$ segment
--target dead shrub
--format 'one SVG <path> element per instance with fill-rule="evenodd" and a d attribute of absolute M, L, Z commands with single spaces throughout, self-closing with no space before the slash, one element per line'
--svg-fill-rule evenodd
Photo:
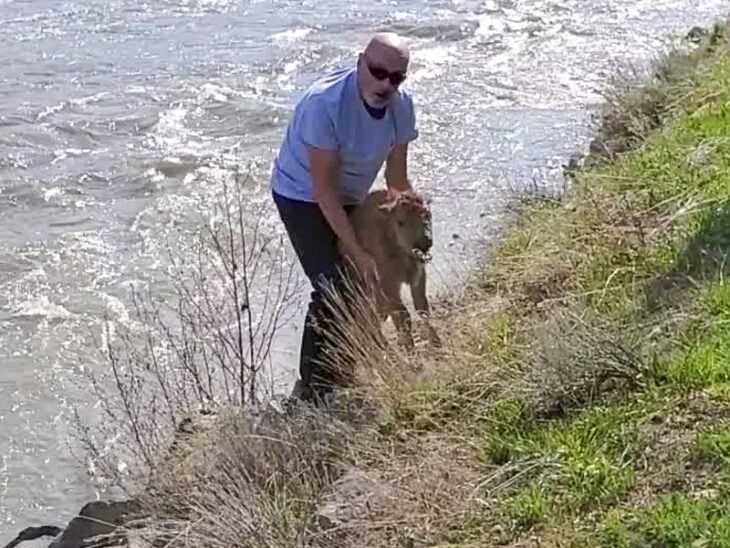
<path fill-rule="evenodd" d="M 347 416 L 307 406 L 299 406 L 286 413 L 271 407 L 256 414 L 234 410 L 221 415 L 214 435 L 215 445 L 207 450 L 204 459 L 196 458 L 188 475 L 189 481 L 183 484 L 172 477 L 172 483 L 159 489 L 154 483 L 145 496 L 148 518 L 133 526 L 137 534 L 148 540 L 172 548 L 178 547 L 217 548 L 335 546 L 313 542 L 317 528 L 315 517 L 317 504 L 322 492 L 348 467 L 357 465 L 363 457 L 361 451 L 369 445 L 361 441 L 368 431 L 353 427 Z M 174 476 L 181 476 L 179 468 Z"/>
<path fill-rule="evenodd" d="M 637 388 L 648 366 L 643 353 L 639 350 L 642 339 L 642 329 L 634 327 L 632 332 L 623 331 L 615 325 L 586 310 L 560 306 L 550 310 L 534 328 L 527 330 L 528 344 L 521 357 L 507 372 L 507 384 L 513 394 L 528 402 L 536 415 L 546 417 L 563 415 L 569 410 L 583 407 L 599 399 L 611 387 Z"/>
<path fill-rule="evenodd" d="M 408 374 L 413 372 L 413 361 L 409 359 L 409 351 L 396 343 L 394 338 L 388 336 L 386 323 L 379 316 L 375 299 L 353 276 L 347 276 L 339 289 L 331 285 L 324 288 L 325 303 L 330 319 L 323 335 L 328 345 L 327 356 L 324 365 L 330 375 L 340 387 L 354 391 L 364 398 L 374 396 L 377 386 L 382 388 L 403 381 Z"/>

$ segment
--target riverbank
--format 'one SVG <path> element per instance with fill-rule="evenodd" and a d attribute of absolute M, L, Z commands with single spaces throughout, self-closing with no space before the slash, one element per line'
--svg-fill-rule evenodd
<path fill-rule="evenodd" d="M 476 276 L 475 294 L 500 297 L 496 313 L 477 316 L 468 326 L 472 352 L 492 371 L 477 370 L 462 386 L 484 385 L 487 393 L 463 398 L 450 381 L 439 397 L 417 407 L 419 416 L 443 417 L 443 401 L 460 411 L 442 422 L 450 432 L 468 432 L 469 444 L 476 452 L 482 479 L 474 493 L 483 508 L 467 514 L 454 541 L 457 545 L 622 546 L 724 546 L 730 543 L 728 466 L 730 358 L 727 325 L 730 297 L 726 280 L 729 245 L 728 118 L 730 67 L 726 27 L 717 27 L 695 53 L 668 57 L 659 63 L 656 78 L 639 90 L 621 92 L 612 101 L 586 167 L 576 170 L 568 194 L 560 200 L 536 200 L 521 211 L 515 228 L 500 245 L 490 267 Z"/>
<path fill-rule="evenodd" d="M 666 58 L 651 83 L 617 94 L 585 166 L 573 170 L 563 197 L 533 197 L 522 206 L 510 231 L 490 256 L 489 264 L 473 275 L 464 297 L 439 315 L 439 327 L 447 347 L 437 354 L 427 349 L 414 358 L 394 353 L 376 361 L 368 340 L 362 340 L 358 356 L 368 368 L 354 405 L 346 394 L 330 412 L 301 409 L 292 415 L 276 414 L 257 421 L 235 414 L 220 415 L 214 427 L 180 441 L 144 497 L 151 517 L 136 525 L 138 535 L 165 539 L 169 546 L 354 546 L 691 546 L 722 546 L 729 542 L 730 378 L 729 292 L 725 279 L 730 233 L 730 128 L 730 56 L 725 26 L 716 28 L 693 53 Z"/>

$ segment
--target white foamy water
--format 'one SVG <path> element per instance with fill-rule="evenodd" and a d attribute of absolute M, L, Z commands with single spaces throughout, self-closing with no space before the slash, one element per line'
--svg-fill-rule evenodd
<path fill-rule="evenodd" d="M 293 42 L 301 39 L 312 33 L 314 29 L 310 28 L 294 28 L 275 33 L 272 36 L 273 39 L 279 41 L 285 41 Z"/>
<path fill-rule="evenodd" d="M 113 328 L 138 326 L 130 300 L 130 287 L 172 293 L 164 280 L 166 247 L 173 245 L 181 261 L 191 261 L 190 241 L 233 168 L 251 165 L 250 202 L 271 208 L 267 188 L 270 166 L 295 100 L 306 85 L 323 72 L 351 63 L 369 34 L 392 27 L 411 40 L 413 67 L 406 84 L 416 103 L 420 137 L 411 150 L 411 177 L 434 201 L 435 247 L 431 275 L 431 291 L 453 284 L 471 266 L 476 247 L 495 237 L 509 188 L 557 183 L 562 161 L 587 142 L 590 109 L 599 102 L 605 80 L 620 63 L 649 59 L 662 51 L 667 33 L 683 33 L 724 13 L 727 2 L 716 0 L 609 0 L 602 2 L 529 0 L 377 1 L 367 6 L 351 0 L 315 4 L 281 0 L 260 0 L 244 3 L 227 0 L 47 0 L 0 2 L 0 212 L 0 546 L 26 525 L 64 524 L 85 502 L 99 496 L 89 461 L 74 457 L 75 440 L 70 421 L 75 406 L 92 412 L 97 404 L 83 384 L 84 372 L 106 367 L 97 350 L 104 341 L 103 317 L 109 315 Z M 274 349 L 274 374 L 284 390 L 296 373 L 302 306 Z M 268 232 L 282 232 L 274 211 L 270 208 L 262 226 Z"/>
<path fill-rule="evenodd" d="M 56 319 L 70 319 L 74 316 L 61 305 L 51 302 L 47 295 L 40 295 L 40 296 L 20 302 L 11 309 L 11 314 L 15 317 L 38 317 L 51 320 Z"/>

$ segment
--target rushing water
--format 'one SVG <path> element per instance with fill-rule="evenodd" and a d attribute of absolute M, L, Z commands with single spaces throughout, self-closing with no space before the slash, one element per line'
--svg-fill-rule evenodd
<path fill-rule="evenodd" d="M 267 173 L 292 105 L 302 87 L 324 71 L 351 62 L 372 32 L 392 28 L 408 36 L 412 45 L 412 71 L 406 86 L 414 95 L 421 135 L 411 154 L 411 173 L 416 185 L 433 196 L 436 248 L 431 273 L 434 285 L 455 279 L 469 264 L 476 243 L 492 238 L 509 189 L 555 183 L 561 163 L 588 139 L 589 110 L 601 100 L 599 92 L 617 63 L 648 59 L 662 50 L 666 33 L 681 33 L 723 14 L 726 0 L 483 0 L 321 1 L 307 0 L 0 0 L 0 399 L 0 544 L 24 526 L 46 522 L 62 524 L 95 494 L 82 466 L 70 456 L 69 415 L 73 404 L 86 404 L 83 392 L 71 390 L 106 309 L 120 322 L 130 313 L 125 282 L 147 279 L 157 266 L 157 253 L 168 231 L 206 201 L 211 182 L 234 162 L 256 161 L 254 175 L 263 190 L 251 193 L 250 200 L 266 200 Z M 291 327 L 291 344 L 277 349 L 278 375 L 290 381 L 296 367 L 299 316 Z"/>

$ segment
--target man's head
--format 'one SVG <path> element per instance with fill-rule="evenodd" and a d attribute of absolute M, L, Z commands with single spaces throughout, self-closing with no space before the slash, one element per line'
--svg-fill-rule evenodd
<path fill-rule="evenodd" d="M 373 37 L 359 56 L 358 63 L 358 80 L 361 93 L 364 99 L 370 107 L 379 108 L 386 106 L 406 75 L 410 56 L 409 49 L 401 38 L 393 33 L 379 33 Z"/>

